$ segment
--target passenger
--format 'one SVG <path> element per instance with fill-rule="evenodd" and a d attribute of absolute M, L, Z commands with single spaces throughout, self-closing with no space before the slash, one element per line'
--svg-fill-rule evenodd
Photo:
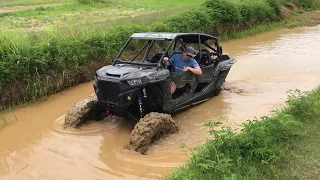
<path fill-rule="evenodd" d="M 170 64 L 175 67 L 175 72 L 179 73 L 187 71 L 191 71 L 193 73 L 197 75 L 202 75 L 202 71 L 198 63 L 194 58 L 196 56 L 196 52 L 194 48 L 188 45 L 182 54 L 175 54 L 169 59 L 168 57 L 164 57 L 164 64 L 165 66 L 169 66 Z M 173 82 L 171 85 L 171 94 L 173 94 L 176 90 L 176 88 L 180 85 L 178 84 Z"/>

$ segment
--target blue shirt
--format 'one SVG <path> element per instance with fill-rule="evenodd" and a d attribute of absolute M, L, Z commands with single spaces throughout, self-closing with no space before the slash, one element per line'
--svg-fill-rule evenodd
<path fill-rule="evenodd" d="M 183 58 L 183 54 L 174 54 L 169 60 L 169 61 L 175 68 L 175 72 L 179 73 L 182 72 L 185 67 L 190 67 L 195 68 L 199 66 L 198 62 L 193 58 L 190 58 L 189 61 L 184 61 Z"/>

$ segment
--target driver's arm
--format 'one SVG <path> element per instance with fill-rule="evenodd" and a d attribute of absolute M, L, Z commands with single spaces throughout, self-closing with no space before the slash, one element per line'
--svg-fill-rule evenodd
<path fill-rule="evenodd" d="M 176 54 L 170 57 L 171 58 L 165 57 L 163 58 L 163 62 L 166 67 L 170 65 L 170 64 L 174 64 L 174 63 L 176 59 L 177 54 L 176 56 Z"/>
<path fill-rule="evenodd" d="M 188 70 L 197 75 L 202 75 L 202 71 L 198 63 L 195 59 L 192 59 L 192 67 L 188 67 L 184 70 L 187 71 Z"/>
<path fill-rule="evenodd" d="M 164 57 L 163 60 L 164 64 L 166 67 L 170 65 L 169 58 L 168 57 Z"/>
<path fill-rule="evenodd" d="M 188 67 L 184 70 L 187 71 L 188 70 L 197 75 L 202 75 L 202 71 L 200 67 L 201 66 L 198 66 L 194 68 L 190 67 Z"/>

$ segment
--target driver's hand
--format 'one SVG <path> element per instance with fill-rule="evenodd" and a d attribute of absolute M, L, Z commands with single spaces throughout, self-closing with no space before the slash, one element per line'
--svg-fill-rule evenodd
<path fill-rule="evenodd" d="M 182 70 L 185 71 L 191 70 L 190 69 L 190 67 L 186 67 Z"/>
<path fill-rule="evenodd" d="M 218 57 L 216 55 L 212 55 L 211 58 L 212 59 L 214 60 Z"/>

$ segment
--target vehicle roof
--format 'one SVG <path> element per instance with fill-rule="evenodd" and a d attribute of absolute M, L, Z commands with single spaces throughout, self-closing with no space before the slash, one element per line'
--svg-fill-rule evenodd
<path fill-rule="evenodd" d="M 186 38 L 187 39 L 192 38 L 190 39 L 198 38 L 198 35 L 201 35 L 201 39 L 206 39 L 204 40 L 211 39 L 216 39 L 216 37 L 207 34 L 197 33 L 179 33 L 161 32 L 146 32 L 142 33 L 135 33 L 130 37 L 137 39 L 166 39 L 171 40 L 177 37 L 177 36 L 181 36 Z"/>

